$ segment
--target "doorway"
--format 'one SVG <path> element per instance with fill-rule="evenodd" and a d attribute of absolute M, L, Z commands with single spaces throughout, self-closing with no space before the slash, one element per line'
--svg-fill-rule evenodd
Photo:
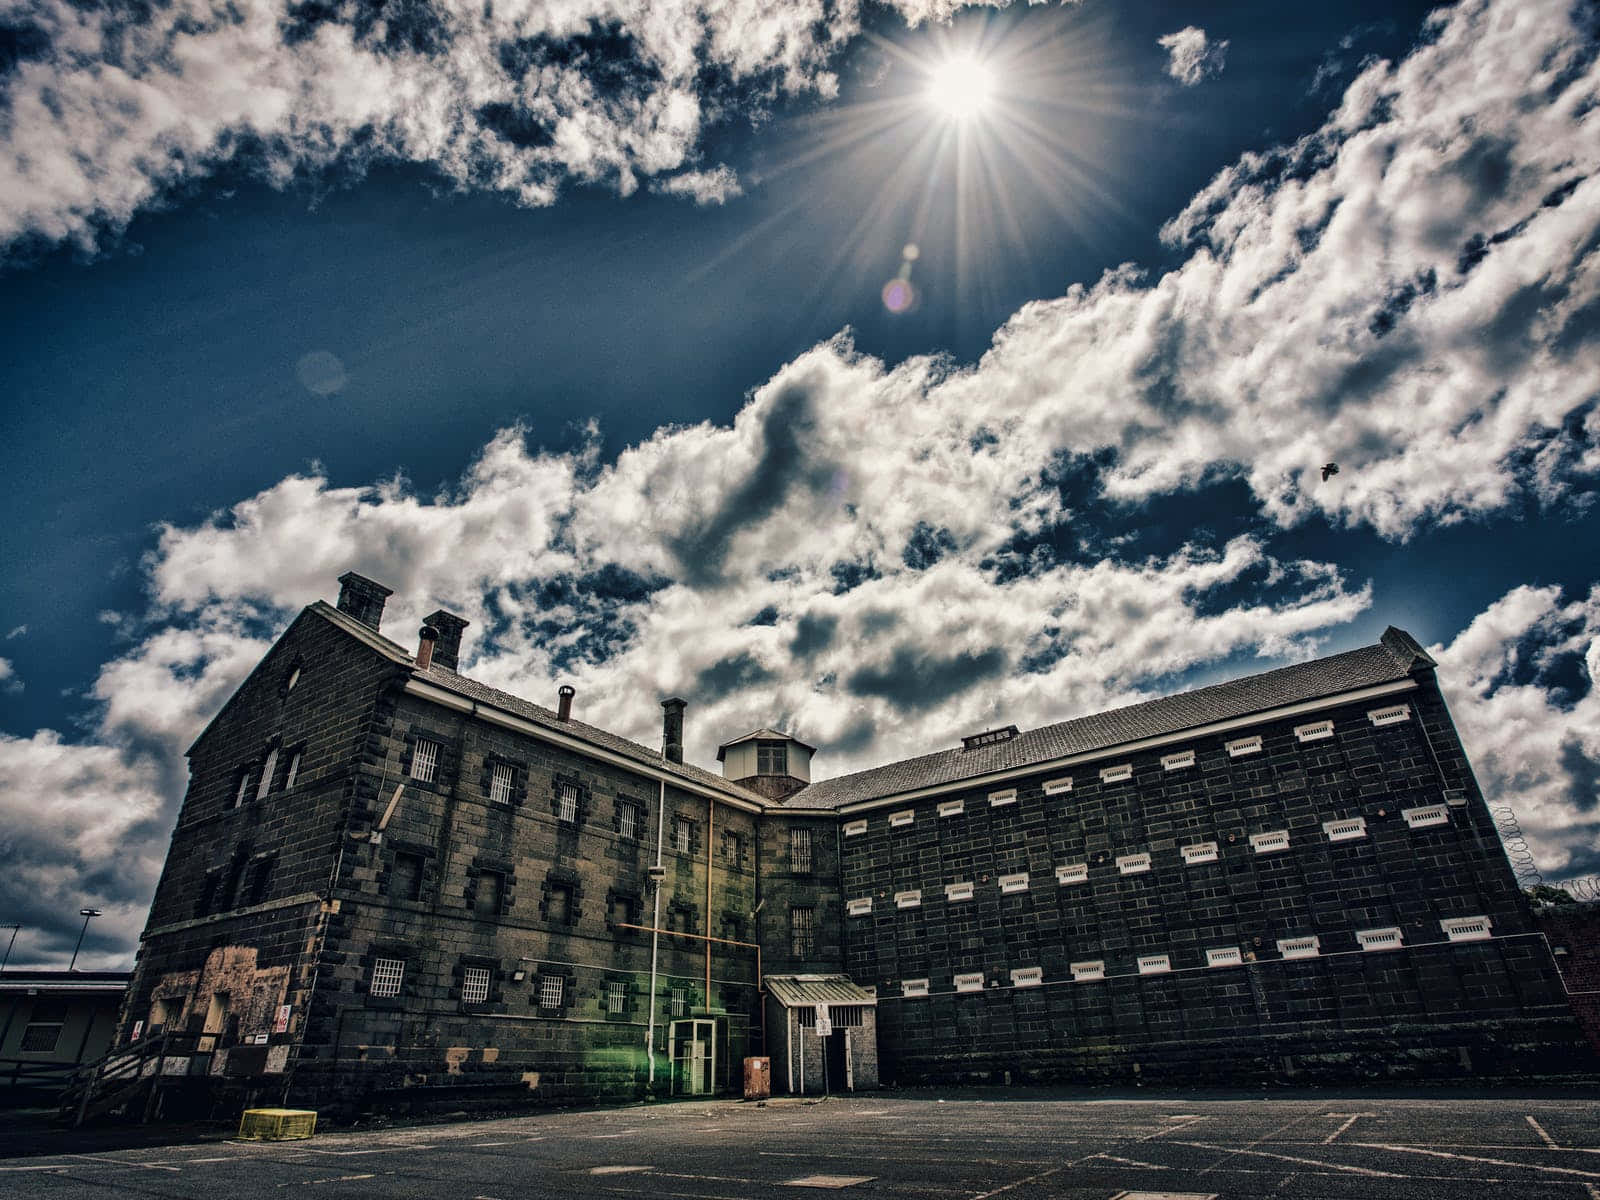
<path fill-rule="evenodd" d="M 848 1034 L 845 1029 L 835 1028 L 825 1040 L 826 1089 L 831 1093 L 851 1091 L 848 1066 Z"/>
<path fill-rule="evenodd" d="M 673 1093 L 681 1095 L 711 1095 L 715 1089 L 717 1054 L 715 1021 L 708 1019 L 689 1019 L 672 1021 L 669 1036 L 673 1068 Z"/>

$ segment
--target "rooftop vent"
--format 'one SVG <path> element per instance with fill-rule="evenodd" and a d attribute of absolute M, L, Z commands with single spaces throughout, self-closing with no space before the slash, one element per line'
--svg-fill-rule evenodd
<path fill-rule="evenodd" d="M 963 737 L 962 742 L 962 750 L 970 750 L 989 745 L 1008 741 L 1018 736 L 1018 728 L 1014 725 L 1009 725 L 1001 728 L 984 731 L 980 733 Z"/>

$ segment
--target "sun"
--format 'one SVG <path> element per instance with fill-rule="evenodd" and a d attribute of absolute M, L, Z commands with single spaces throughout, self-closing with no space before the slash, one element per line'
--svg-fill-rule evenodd
<path fill-rule="evenodd" d="M 992 103 L 994 92 L 994 71 L 982 61 L 973 55 L 953 55 L 932 67 L 925 95 L 928 102 L 951 119 L 964 121 L 980 116 Z"/>

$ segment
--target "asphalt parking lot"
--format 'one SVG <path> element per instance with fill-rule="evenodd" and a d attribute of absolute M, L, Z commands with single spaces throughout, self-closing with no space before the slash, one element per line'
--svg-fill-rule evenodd
<path fill-rule="evenodd" d="M 550 1113 L 493 1121 L 323 1133 L 308 1141 L 269 1143 L 205 1140 L 191 1144 L 12 1157 L 0 1162 L 0 1195 L 46 1200 L 113 1194 L 186 1198 L 263 1197 L 326 1200 L 380 1196 L 456 1200 L 518 1200 L 578 1196 L 741 1200 L 754 1196 L 932 1197 L 953 1200 L 1188 1200 L 1256 1197 L 1424 1200 L 1480 1196 L 1503 1200 L 1600 1200 L 1600 1099 L 1376 1099 L 1366 1096 L 1277 1099 L 977 1099 L 862 1095 L 813 1103 L 700 1102 L 601 1111 Z"/>

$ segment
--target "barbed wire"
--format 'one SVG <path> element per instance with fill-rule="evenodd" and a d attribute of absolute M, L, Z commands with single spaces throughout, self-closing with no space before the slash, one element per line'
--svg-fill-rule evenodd
<path fill-rule="evenodd" d="M 1538 869 L 1516 813 L 1510 806 L 1501 804 L 1493 807 L 1491 813 L 1516 878 L 1520 886 L 1526 889 L 1544 884 L 1544 877 Z"/>

